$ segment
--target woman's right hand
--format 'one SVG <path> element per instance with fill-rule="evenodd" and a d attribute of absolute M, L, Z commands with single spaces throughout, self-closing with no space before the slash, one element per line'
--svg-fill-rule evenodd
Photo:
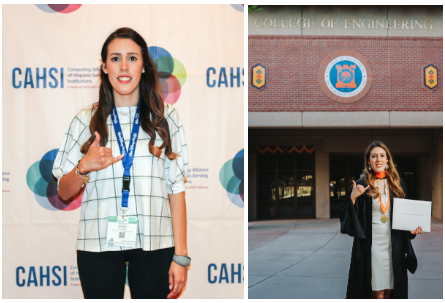
<path fill-rule="evenodd" d="M 81 160 L 79 163 L 79 173 L 85 173 L 93 171 L 98 171 L 104 169 L 109 166 L 121 160 L 125 156 L 120 154 L 117 158 L 112 156 L 112 149 L 105 147 L 99 147 L 100 140 L 100 136 L 96 131 L 95 133 L 96 137 L 93 143 L 91 144 L 87 153 Z"/>
<path fill-rule="evenodd" d="M 356 185 L 356 183 L 355 181 L 351 181 L 353 182 L 353 188 L 351 194 L 351 199 L 354 206 L 355 204 L 355 200 L 365 192 L 369 187 L 369 184 L 366 188 L 361 185 Z"/>

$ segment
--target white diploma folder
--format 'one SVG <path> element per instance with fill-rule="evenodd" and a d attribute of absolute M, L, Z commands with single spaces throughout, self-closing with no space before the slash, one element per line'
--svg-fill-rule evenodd
<path fill-rule="evenodd" d="M 431 232 L 431 208 L 432 202 L 428 201 L 411 200 L 407 199 L 394 198 L 393 213 L 393 220 L 392 229 L 412 231 L 416 230 L 418 226 L 422 226 L 422 232 Z"/>

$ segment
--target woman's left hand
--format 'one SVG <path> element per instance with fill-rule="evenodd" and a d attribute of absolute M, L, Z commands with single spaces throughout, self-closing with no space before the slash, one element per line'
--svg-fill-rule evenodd
<path fill-rule="evenodd" d="M 422 233 L 422 227 L 418 226 L 418 228 L 416 230 L 412 231 L 409 232 L 412 234 L 417 234 L 415 235 L 420 234 Z"/>
<path fill-rule="evenodd" d="M 168 298 L 170 299 L 175 297 L 179 295 L 182 291 L 186 284 L 187 280 L 187 267 L 181 266 L 176 263 L 177 262 L 172 261 L 171 266 L 169 272 L 169 280 L 170 290 L 171 290 L 167 297 Z"/>

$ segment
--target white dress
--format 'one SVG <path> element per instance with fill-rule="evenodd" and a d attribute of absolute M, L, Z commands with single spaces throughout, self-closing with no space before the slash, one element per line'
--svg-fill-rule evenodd
<path fill-rule="evenodd" d="M 373 196 L 372 207 L 372 237 L 371 256 L 372 278 L 372 290 L 374 291 L 388 289 L 394 289 L 394 279 L 392 261 L 391 229 L 390 214 L 390 205 L 386 213 L 388 220 L 385 224 L 381 221 L 382 213 L 380 209 L 380 202 L 379 198 L 375 199 Z M 385 195 L 380 195 L 385 208 L 388 201 L 388 189 L 386 186 L 386 179 L 385 182 Z"/>

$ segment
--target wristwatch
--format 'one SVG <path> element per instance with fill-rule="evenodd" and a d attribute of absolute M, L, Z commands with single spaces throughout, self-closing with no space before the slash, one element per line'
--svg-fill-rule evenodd
<path fill-rule="evenodd" d="M 184 267 L 189 265 L 191 261 L 191 258 L 187 257 L 188 256 L 183 256 L 174 254 L 173 257 L 173 261 L 177 263 L 179 265 Z"/>

